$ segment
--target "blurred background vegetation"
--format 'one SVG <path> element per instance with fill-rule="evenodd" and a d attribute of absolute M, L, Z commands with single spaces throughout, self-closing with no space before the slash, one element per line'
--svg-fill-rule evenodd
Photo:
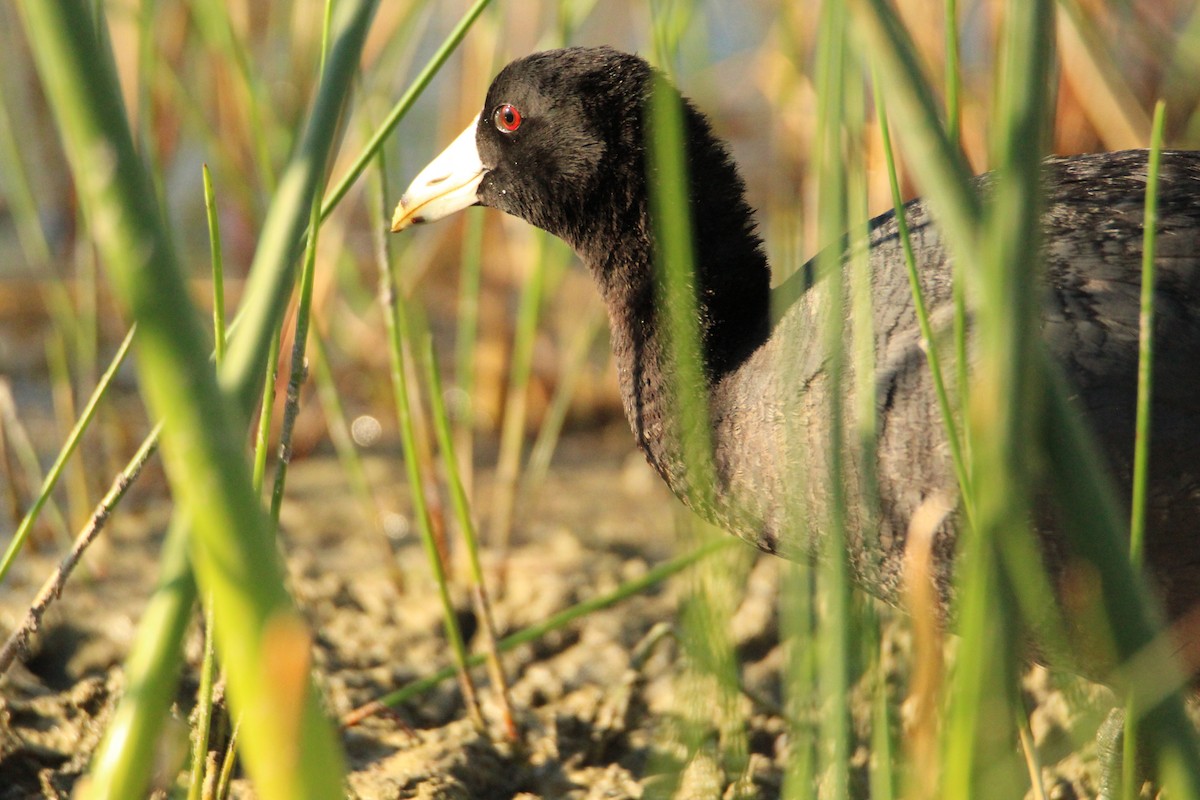
<path fill-rule="evenodd" d="M 388 209 L 410 178 L 474 116 L 494 72 L 510 59 L 547 46 L 608 44 L 650 56 L 666 18 L 679 42 L 675 78 L 733 147 L 778 277 L 795 270 L 823 244 L 817 212 L 820 2 L 641 2 L 626 0 L 503 3 L 495 0 L 385 144 Z M 168 4 L 101 1 L 130 121 L 172 229 L 195 302 L 209 312 L 213 293 L 201 166 L 211 169 L 223 247 L 226 303 L 234 313 L 280 173 L 295 148 L 318 79 L 323 1 L 192 0 Z M 402 289 L 417 328 L 428 324 L 445 381 L 446 397 L 472 487 L 470 465 L 536 482 L 561 430 L 584 438 L 611 426 L 624 428 L 599 299 L 565 247 L 518 221 L 477 209 L 392 241 Z M 44 473 L 128 329 L 86 235 L 68 167 L 14 7 L 0 4 L 0 479 L 0 546 L 28 508 Z M 1167 100 L 1166 144 L 1182 148 L 1200 147 L 1200 7 L 1188 0 L 1062 0 L 1057 5 L 1058 72 L 1051 150 L 1063 154 L 1147 146 L 1153 102 Z M 360 179 L 321 227 L 311 316 L 337 398 L 306 382 L 291 446 L 298 457 L 329 450 L 339 403 L 356 445 L 396 460 L 386 485 L 400 481 L 400 433 L 392 403 L 386 326 L 376 297 L 379 197 Z M 336 185 L 392 105 L 469 5 L 467 2 L 383 2 L 372 25 L 329 176 Z M 82 527 L 100 496 L 152 425 L 136 393 L 136 372 L 127 365 L 58 487 L 32 541 L 51 551 Z M 994 110 L 997 40 L 1006 2 L 959 2 L 962 145 L 975 171 L 985 171 Z M 897 5 L 936 90 L 946 85 L 945 10 L 943 3 L 902 0 Z M 863 156 L 866 203 L 873 215 L 892 208 L 879 125 L 869 113 L 861 140 L 845 143 Z M 411 526 L 376 478 L 372 519 L 393 536 Z M 511 490 L 506 502 L 477 498 L 476 512 L 504 530 L 522 521 Z M 903 193 L 911 198 L 918 184 L 900 161 Z M 294 299 L 283 328 L 283 353 L 290 353 Z M 150 476 L 136 491 L 162 492 L 161 477 Z M 288 370 L 284 358 L 275 403 L 282 405 Z M 530 467 L 511 465 L 536 440 Z"/>
<path fill-rule="evenodd" d="M 126 102 L 174 225 L 198 303 L 210 304 L 209 259 L 200 166 L 212 169 L 224 245 L 228 303 L 234 309 L 274 182 L 292 147 L 315 80 L 322 4 L 319 0 L 265 4 L 197 1 L 166 4 L 105 3 Z M 87 244 L 76 237 L 79 222 L 69 174 L 12 6 L 0 7 L 0 82 L 4 112 L 0 132 L 0 371 L 13 381 L 20 411 L 44 447 L 57 440 L 50 366 L 57 361 L 70 374 L 70 397 L 85 396 L 125 331 Z M 793 267 L 816 251 L 815 178 L 811 164 L 817 103 L 813 75 L 819 3 L 755 1 L 734 6 L 716 1 L 690 4 L 678 80 L 734 148 L 777 269 Z M 1168 100 L 1167 144 L 1187 147 L 1199 138 L 1200 15 L 1188 0 L 1065 2 L 1060 4 L 1058 40 L 1062 62 L 1052 150 L 1061 154 L 1146 146 L 1152 98 Z M 494 72 L 513 57 L 560 43 L 606 44 L 650 54 L 651 3 L 610 1 L 497 3 L 490 7 L 387 144 L 393 194 L 472 117 Z M 373 415 L 393 442 L 396 422 L 377 408 L 386 396 L 386 351 L 373 295 L 372 237 L 361 182 L 323 227 L 313 314 L 331 344 L 330 356 L 349 416 Z M 363 56 L 363 73 L 332 177 L 337 180 L 366 135 L 463 10 L 465 3 L 389 2 L 381 6 Z M 515 306 L 536 234 L 523 224 L 486 213 L 476 384 L 470 398 L 480 430 L 499 430 Z M 960 11 L 963 95 L 961 139 L 974 168 L 984 170 L 999 2 L 963 2 Z M 452 331 L 465 215 L 398 241 L 407 286 L 443 333 Z M 598 314 L 599 303 L 581 270 L 555 271 L 535 352 L 528 424 L 535 425 L 553 393 L 575 325 Z M 570 417 L 581 423 L 610 422 L 620 415 L 613 376 L 598 345 L 575 388 Z M 936 85 L 943 73 L 944 16 L 941 4 L 914 0 L 898 4 Z M 83 453 L 92 496 L 108 480 L 111 451 L 147 424 L 135 413 L 110 415 Z M 891 206 L 877 129 L 867 126 L 869 208 L 878 214 Z M 297 450 L 309 450 L 325 438 L 318 405 L 305 402 L 297 428 Z M 454 337 L 439 334 L 435 342 L 449 353 Z M 91 508 L 81 496 L 71 519 Z M 916 190 L 901 168 L 907 197 Z"/>

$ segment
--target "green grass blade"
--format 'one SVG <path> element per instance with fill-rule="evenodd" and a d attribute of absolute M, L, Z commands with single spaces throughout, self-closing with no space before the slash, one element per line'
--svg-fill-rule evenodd
<path fill-rule="evenodd" d="M 1114 150 L 1138 146 L 1145 142 L 1150 128 L 1150 121 L 1125 74 L 1128 65 L 1120 63 L 1108 49 L 1091 17 L 1092 7 L 1085 8 L 1078 0 L 1056 0 L 1056 7 L 1062 11 L 1058 17 L 1061 26 L 1059 44 L 1063 51 L 1064 63 L 1077 62 L 1072 75 L 1076 96 L 1089 107 L 1089 113 L 1105 121 L 1096 128 L 1104 144 Z"/>
<path fill-rule="evenodd" d="M 921 286 L 899 185 L 883 94 L 877 68 L 872 64 L 875 105 L 899 238 L 903 249 L 905 265 L 928 364 L 936 393 L 939 410 L 945 430 L 968 524 L 973 524 L 973 512 L 972 493 L 961 441 L 961 437 L 945 385 L 938 349 Z"/>
<path fill-rule="evenodd" d="M 215 637 L 213 626 L 212 603 L 210 598 L 203 606 L 204 634 L 204 647 L 199 686 L 194 714 L 195 722 L 188 800 L 199 800 L 204 784 L 213 708 L 213 692 L 216 676 Z M 219 223 L 211 175 L 208 165 L 202 166 L 202 180 L 210 247 L 213 302 L 214 363 L 218 374 L 223 364 L 226 341 L 223 277 L 224 273 Z"/>
<path fill-rule="evenodd" d="M 1162 146 L 1165 106 L 1161 101 L 1156 104 L 1151 132 L 1150 153 L 1147 168 L 1143 239 L 1141 299 L 1139 325 L 1139 348 L 1135 450 L 1134 455 L 1133 492 L 1131 507 L 1130 557 L 1135 568 L 1140 568 L 1143 561 L 1149 458 L 1151 398 L 1153 384 L 1155 259 L 1156 245 L 1159 165 Z"/>
<path fill-rule="evenodd" d="M 1052 8 L 1048 2 L 1031 2 L 1006 18 L 994 151 L 997 165 L 994 193 L 987 210 L 980 251 L 966 265 L 977 278 L 982 299 L 975 310 L 980 344 L 968 418 L 972 444 L 972 474 L 989 476 L 973 485 L 977 526 L 968 530 L 963 547 L 961 646 L 947 735 L 947 768 L 944 797 L 1010 797 L 1021 790 L 1019 765 L 1011 755 L 1017 732 L 1012 722 L 1016 703 L 1017 660 L 1008 655 L 1018 647 L 1018 579 L 1013 571 L 1005 571 L 1003 552 L 1031 537 L 1027 521 L 1031 511 L 1034 418 L 1026 410 L 1035 408 L 1040 362 L 1030 357 L 1036 347 L 1036 296 L 1038 260 L 1028 256 L 1040 250 L 1041 216 L 1041 151 L 1047 115 L 1047 87 L 1052 66 Z M 1038 569 L 1036 550 L 1033 561 L 1023 564 L 1024 570 Z"/>
<path fill-rule="evenodd" d="M 174 518 L 162 548 L 157 586 L 139 620 L 139 633 L 125 659 L 125 696 L 136 698 L 137 702 L 120 702 L 108 722 L 104 736 L 93 755 L 90 773 L 79 793 L 83 800 L 116 800 L 144 796 L 155 751 L 161 732 L 161 722 L 172 704 L 182 662 L 180 655 L 184 636 L 196 598 L 196 587 L 189 561 L 188 521 L 182 514 Z"/>
<path fill-rule="evenodd" d="M 307 361 L 306 356 L 315 272 L 317 244 L 319 240 L 320 224 L 319 212 L 320 206 L 319 196 L 314 194 L 309 222 L 309 235 L 306 242 L 292 342 L 289 377 L 285 397 L 284 413 L 281 426 L 279 457 L 271 496 L 270 515 L 274 525 L 278 526 L 287 472 L 292 453 L 291 444 L 293 428 L 299 411 L 300 390 L 307 377 Z"/>
<path fill-rule="evenodd" d="M 679 96 L 657 76 L 651 100 L 648 132 L 649 162 L 656 179 L 650 182 L 650 205 L 657 249 L 655 266 L 660 307 L 672 355 L 671 362 L 677 366 L 671 409 L 682 435 L 682 459 L 689 472 L 690 502 L 693 508 L 701 509 L 711 507 L 713 482 L 712 450 L 705 392 L 705 380 L 695 292 L 692 228 L 689 212 L 687 167 L 684 156 L 683 109 Z"/>
<path fill-rule="evenodd" d="M 847 386 L 847 321 L 853 313 L 846 304 L 851 268 L 847 269 L 838 248 L 825 247 L 818 253 L 816 267 L 822 282 L 815 290 L 825 292 L 828 307 L 820 340 L 826 353 L 829 386 L 839 388 L 828 393 L 827 420 L 828 474 L 813 477 L 829 486 L 830 500 L 818 523 L 823 528 L 816 582 L 822 601 L 818 606 L 815 645 L 819 653 L 817 683 L 823 700 L 817 763 L 821 774 L 828 777 L 830 798 L 849 798 L 850 748 L 851 733 L 849 714 L 850 595 L 846 516 L 851 498 L 846 495 L 848 438 L 845 422 L 847 411 L 841 389 Z M 848 169 L 842 154 L 848 119 L 855 113 L 847 103 L 848 60 L 847 13 L 841 2 L 823 3 L 819 25 L 816 78 L 819 94 L 815 164 L 819 165 L 818 191 L 820 240 L 837 242 L 849 226 Z M 851 321 L 852 339 L 859 335 Z"/>
<path fill-rule="evenodd" d="M 222 374 L 222 386 L 233 392 L 239 408 L 249 408 L 254 400 L 255 381 L 242 382 L 241 376 L 259 373 L 267 344 L 287 302 L 288 292 L 295 281 L 296 259 L 301 250 L 313 195 L 324 175 L 340 116 L 358 65 L 363 41 L 379 0 L 349 0 L 339 5 L 334 24 L 335 33 L 326 68 L 303 136 L 296 152 L 282 174 L 265 221 L 243 294 L 243 308 L 239 314 L 238 333 L 229 344 L 226 369 Z"/>
<path fill-rule="evenodd" d="M 1172 762 L 1169 785 L 1183 797 L 1200 797 L 1200 740 L 1185 711 L 1180 692 L 1186 684 L 1173 659 L 1154 636 L 1160 625 L 1152 610 L 1145 584 L 1130 566 L 1111 479 L 1102 466 L 1104 461 L 1070 400 L 1071 391 L 1060 377 L 1052 372 L 1046 386 L 1044 432 L 1048 445 L 1048 472 L 1055 494 L 1064 507 L 1063 517 L 1072 542 L 1082 558 L 1097 569 L 1100 583 L 1105 589 L 1100 598 L 1117 655 L 1137 668 L 1120 669 L 1111 676 L 1114 687 L 1129 695 L 1142 720 L 1141 744 L 1148 745 L 1162 762 Z M 1142 658 L 1142 653 L 1155 653 L 1155 658 Z"/>
<path fill-rule="evenodd" d="M 1156 243 L 1159 165 L 1162 146 L 1165 106 L 1161 99 L 1155 107 L 1151 133 L 1144 211 L 1141 305 L 1139 321 L 1139 350 L 1135 434 L 1130 527 L 1130 559 L 1134 569 L 1141 569 L 1143 563 L 1150 450 L 1151 400 L 1153 387 L 1155 258 Z M 1122 760 L 1122 796 L 1130 800 L 1136 797 L 1138 778 L 1138 713 L 1132 702 L 1127 702 Z"/>
<path fill-rule="evenodd" d="M 958 6 L 957 0 L 944 0 L 945 84 L 946 129 L 950 142 L 954 145 L 958 146 L 961 130 L 961 72 L 959 55 Z"/>
<path fill-rule="evenodd" d="M 210 170 L 206 163 L 202 168 L 202 174 L 210 247 L 213 298 L 214 358 L 217 369 L 220 370 L 223 363 L 226 344 L 224 284 L 224 271 L 219 221 Z"/>
<path fill-rule="evenodd" d="M 251 160 L 262 188 L 269 195 L 274 193 L 276 187 L 275 160 L 272 155 L 277 149 L 273 144 L 284 139 L 289 134 L 273 113 L 266 88 L 262 80 L 250 67 L 250 58 L 234 30 L 228 4 L 219 0 L 190 0 L 192 16 L 201 35 L 222 61 L 234 64 L 241 81 L 240 88 L 244 94 L 249 129 L 252 133 L 251 145 L 254 149 L 254 156 Z"/>
<path fill-rule="evenodd" d="M 0 583 L 4 579 L 56 485 L 70 457 L 74 452 L 92 420 L 112 381 L 127 355 L 136 331 L 136 324 L 129 331 L 67 438 L 54 463 L 46 475 L 38 495 L 19 525 L 0 562 Z"/>
<path fill-rule="evenodd" d="M 469 502 L 459 471 L 449 420 L 442 397 L 442 386 L 430 336 L 426 336 L 425 358 L 426 374 L 431 406 L 431 413 L 449 484 L 455 516 L 467 551 L 472 579 L 472 595 L 483 638 L 488 671 L 500 707 L 504 737 L 515 742 L 519 736 L 512 712 L 509 694 L 509 683 L 497 650 L 495 627 L 479 553 L 479 547 Z"/>
<path fill-rule="evenodd" d="M 685 469 L 686 503 L 702 517 L 713 515 L 717 498 L 704 349 L 701 337 L 694 224 L 704 224 L 692 218 L 691 183 L 688 160 L 687 112 L 678 92 L 659 73 L 654 75 L 645 122 L 650 221 L 654 237 L 654 290 L 662 342 L 671 371 L 666 390 L 666 413 Z M 690 574 L 689 586 L 679 611 L 681 635 L 691 666 L 675 679 L 674 714 L 680 721 L 665 732 L 664 752 L 678 751 L 690 764 L 708 764 L 734 779 L 729 796 L 741 798 L 748 755 L 744 718 L 738 706 L 739 686 L 729 627 L 736 588 L 748 569 L 750 553 L 743 550 L 720 566 Z M 679 44 L 693 31 L 689 23 L 698 16 L 695 3 L 652 4 L 656 53 L 660 69 L 668 72 L 683 55 Z M 703 766 L 699 771 L 667 762 L 672 771 L 648 788 L 647 797 L 685 796 L 708 789 Z M 677 526 L 684 542 L 701 544 L 714 538 L 717 529 L 679 509 Z"/>
<path fill-rule="evenodd" d="M 196 704 L 194 709 L 195 725 L 192 735 L 192 760 L 189 773 L 187 800 L 201 800 L 204 787 L 213 710 L 214 688 L 217 670 L 215 648 L 215 637 L 212 620 L 211 600 L 204 604 L 203 614 L 205 622 L 203 653 Z"/>
<path fill-rule="evenodd" d="M 960 150 L 952 145 L 946 136 L 928 80 L 924 77 L 913 43 L 887 0 L 849 0 L 865 47 L 876 57 L 880 75 L 887 80 L 890 113 L 897 119 L 896 129 L 904 132 L 905 151 L 917 166 L 923 194 L 934 205 L 942 232 L 956 257 L 969 258 L 974 251 L 982 217 L 982 204 L 970 185 L 971 171 Z"/>
<path fill-rule="evenodd" d="M 0 184 L 16 225 L 17 238 L 27 260 L 32 265 L 49 265 L 51 258 L 51 249 L 39 216 L 35 191 L 21 154 L 21 149 L 14 127 L 14 121 L 9 109 L 10 99 L 4 81 L 0 80 L 0 168 Z"/>
<path fill-rule="evenodd" d="M 485 726 L 474 685 L 468 669 L 468 657 L 450 593 L 446 568 L 435 534 L 418 451 L 414 403 L 418 396 L 409 384 L 406 345 L 412 341 L 408 310 L 404 299 L 400 297 L 400 286 L 395 267 L 388 255 L 387 230 L 383 213 L 388 194 L 385 169 L 381 152 L 376 154 L 378 165 L 378 190 L 371 206 L 372 226 L 378 237 L 376 250 L 379 275 L 379 298 L 383 309 L 389 349 L 389 363 L 395 408 L 401 436 L 405 467 L 416 522 L 442 605 L 444 629 L 458 672 L 460 686 L 469 717 L 477 729 L 483 731 Z"/>
<path fill-rule="evenodd" d="M 274 551 L 243 460 L 237 413 L 228 407 L 208 366 L 208 350 L 148 180 L 136 155 L 110 61 L 103 56 L 89 26 L 78 22 L 90 18 L 82 3 L 65 1 L 52 4 L 29 2 L 20 5 L 47 93 L 56 115 L 92 230 L 108 264 L 115 289 L 143 330 L 139 359 L 150 408 L 165 415 L 163 451 L 173 485 L 196 524 L 192 552 L 200 579 L 212 591 L 217 634 L 226 665 L 232 702 L 243 713 L 245 760 L 263 798 L 340 795 L 341 755 L 307 678 L 308 641 L 301 620 L 290 607 Z M 341 51 L 341 72 L 346 81 L 353 72 L 374 2 L 343 4 L 335 53 Z M 326 150 L 314 138 L 301 154 L 321 163 L 311 164 L 308 202 Z M 229 363 L 254 365 L 262 348 L 249 343 Z M 329 117 L 314 124 L 332 133 L 340 103 L 331 106 L 316 104 Z M 250 332 L 272 329 L 270 314 L 259 326 L 251 314 Z M 256 302 L 270 310 L 283 304 L 270 297 Z M 111 785 L 92 785 L 93 792 L 112 791 Z M 280 681 L 279 671 L 287 671 L 292 680 Z M 303 167 L 293 180 L 302 185 Z"/>
<path fill-rule="evenodd" d="M 252 462 L 252 485 L 256 494 L 260 493 L 264 485 L 275 402 L 282 331 L 280 326 L 273 332 L 268 347 L 267 360 L 263 373 L 259 414 L 255 431 Z"/>
<path fill-rule="evenodd" d="M 51 388 L 52 406 L 57 428 L 67 439 L 77 426 L 78 420 L 75 404 L 74 390 L 66 343 L 60 330 L 55 330 L 47 336 L 45 342 L 46 360 Z M 82 516 L 91 506 L 87 476 L 87 466 L 84 462 L 86 450 L 77 457 L 64 464 L 59 481 L 65 490 L 68 528 L 77 530 L 85 522 Z M 60 546 L 69 546 L 70 538 L 67 530 L 58 529 Z"/>
<path fill-rule="evenodd" d="M 337 205 L 369 164 L 387 137 L 412 106 L 460 43 L 474 22 L 492 0 L 476 0 L 448 35 L 407 90 L 396 103 L 343 177 L 327 195 L 321 210 L 321 220 L 325 219 Z"/>
<path fill-rule="evenodd" d="M 489 541 L 502 555 L 507 553 L 514 519 L 514 510 L 528 407 L 529 382 L 532 371 L 534 347 L 551 259 L 551 237 L 543 231 L 533 232 L 536 253 L 532 260 L 531 269 L 521 288 L 511 354 L 511 363 L 506 390 L 499 451 L 493 495 L 492 511 L 489 520 Z"/>

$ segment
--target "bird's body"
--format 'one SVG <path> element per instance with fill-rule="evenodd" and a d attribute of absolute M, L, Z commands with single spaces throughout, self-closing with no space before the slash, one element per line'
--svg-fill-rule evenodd
<path fill-rule="evenodd" d="M 415 180 L 397 210 L 394 231 L 476 203 L 505 209 L 571 243 L 593 275 L 607 305 L 624 409 L 640 449 L 676 494 L 719 524 L 766 551 L 797 559 L 817 553 L 836 492 L 832 476 L 831 397 L 839 396 L 846 432 L 857 430 L 852 357 L 839 385 L 831 378 L 827 330 L 831 304 L 828 292 L 790 280 L 772 292 L 769 269 L 736 168 L 700 113 L 684 103 L 698 310 L 715 474 L 704 477 L 684 460 L 680 417 L 672 400 L 677 375 L 660 308 L 647 183 L 645 107 L 654 75 L 644 60 L 606 48 L 575 48 L 536 54 L 509 64 L 493 82 L 479 119 Z M 1127 152 L 1051 159 L 1045 163 L 1045 304 L 1042 311 L 1042 339 L 1066 376 L 1123 492 L 1129 488 L 1132 463 L 1146 154 Z M 842 447 L 844 510 L 851 567 L 860 586 L 888 601 L 899 599 L 905 538 L 918 507 L 945 504 L 933 541 L 940 597 L 949 603 L 956 533 L 962 523 L 949 448 L 919 330 L 893 212 L 873 220 L 868 239 L 874 349 L 874 402 L 877 436 L 873 454 L 855 444 Z M 1155 385 L 1147 556 L 1173 616 L 1200 602 L 1200 153 L 1170 152 L 1163 155 L 1160 183 Z M 924 203 L 905 205 L 923 291 L 938 337 L 950 330 L 953 267 Z M 1052 515 L 1040 505 L 1035 521 L 1052 574 L 1061 568 L 1062 546 Z M 953 349 L 939 340 L 939 352 L 948 368 Z"/>
<path fill-rule="evenodd" d="M 1085 415 L 1121 491 L 1130 490 L 1133 460 L 1146 152 L 1134 151 L 1050 159 L 1045 162 L 1045 299 L 1041 310 L 1042 340 L 1074 390 L 1073 400 Z M 863 450 L 852 446 L 843 449 L 849 468 L 847 516 L 851 564 L 860 584 L 893 603 L 901 589 L 903 550 L 910 524 L 922 503 L 947 509 L 934 541 L 941 597 L 950 597 L 955 535 L 962 521 L 947 437 L 920 334 L 893 211 L 874 219 L 869 234 L 876 426 L 873 464 L 862 464 Z M 822 526 L 830 497 L 830 385 L 821 305 L 829 296 L 816 287 L 790 301 L 767 342 L 714 387 L 714 439 L 737 506 L 761 518 L 726 525 L 759 547 L 795 558 L 812 551 L 813 540 L 799 538 L 794 511 L 777 498 L 804 496 L 810 528 Z M 1156 346 L 1147 555 L 1172 617 L 1200 601 L 1200 153 L 1167 152 L 1160 168 L 1160 219 L 1157 237 Z M 903 208 L 944 373 L 952 375 L 952 271 L 945 247 L 924 203 L 917 199 Z M 1043 497 L 1037 523 L 1048 565 L 1057 572 L 1064 557 L 1049 499 Z M 855 379 L 848 373 L 838 389 L 848 431 L 855 430 Z M 852 344 L 847 337 L 845 366 L 853 370 Z M 861 499 L 877 492 L 877 505 Z"/>

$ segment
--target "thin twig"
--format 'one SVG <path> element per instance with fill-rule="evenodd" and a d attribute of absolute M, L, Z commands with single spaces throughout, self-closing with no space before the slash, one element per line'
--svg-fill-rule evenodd
<path fill-rule="evenodd" d="M 433 350 L 431 337 L 426 335 L 424 357 L 426 367 L 432 416 L 447 475 L 456 516 L 469 558 L 471 570 L 471 593 L 484 641 L 488 672 L 499 705 L 504 735 L 509 741 L 518 741 L 519 733 L 512 711 L 508 681 L 496 645 L 495 626 L 478 552 L 478 542 L 466 492 L 459 473 L 457 456 L 454 449 L 449 421 L 443 401 L 442 388 Z"/>
<path fill-rule="evenodd" d="M 86 550 L 105 526 L 113 509 L 136 479 L 150 456 L 157 447 L 160 425 L 155 428 L 119 475 L 114 480 L 109 490 L 99 503 L 88 522 L 77 536 L 71 549 L 47 580 L 29 608 L 25 618 L 0 649 L 0 675 L 3 675 L 16 657 L 25 653 L 29 640 L 38 629 L 45 612 L 51 603 L 60 596 L 69 576 Z"/>

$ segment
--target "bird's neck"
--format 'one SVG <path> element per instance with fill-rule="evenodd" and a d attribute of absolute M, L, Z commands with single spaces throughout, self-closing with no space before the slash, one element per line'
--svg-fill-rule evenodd
<path fill-rule="evenodd" d="M 578 249 L 597 281 L 609 313 L 613 349 L 626 416 L 641 449 L 677 493 L 687 482 L 682 466 L 678 411 L 674 404 L 680 374 L 668 333 L 651 218 L 645 200 L 627 207 L 613 219 L 611 227 Z M 720 163 L 700 174 L 725 173 L 720 191 L 693 185 L 691 206 L 696 304 L 703 363 L 705 405 L 713 388 L 722 381 L 736 380 L 738 368 L 770 335 L 770 268 L 753 228 L 752 211 L 742 198 L 742 182 L 722 150 Z"/>
<path fill-rule="evenodd" d="M 705 119 L 688 105 L 687 110 L 687 151 L 695 297 L 705 374 L 711 386 L 733 372 L 769 338 L 771 327 L 770 267 L 754 225 L 753 211 L 744 198 L 745 186 L 734 162 L 711 132 Z M 657 318 L 665 304 L 661 295 L 661 269 L 649 199 L 653 189 L 646 178 L 645 153 L 640 148 L 629 186 L 609 185 L 599 188 L 596 206 L 609 212 L 584 229 L 556 232 L 573 244 L 593 273 L 610 312 L 614 335 L 626 335 L 637 342 L 661 338 L 667 320 Z"/>

